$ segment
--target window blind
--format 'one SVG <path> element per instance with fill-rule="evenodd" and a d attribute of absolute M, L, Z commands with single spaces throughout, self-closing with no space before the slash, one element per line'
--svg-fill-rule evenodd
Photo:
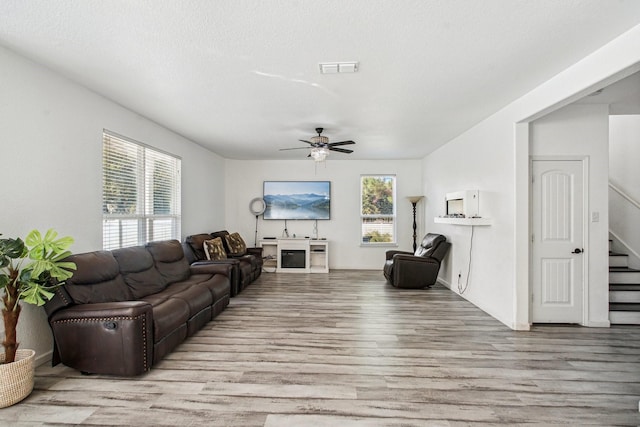
<path fill-rule="evenodd" d="M 177 157 L 154 149 L 145 145 L 105 131 L 103 137 L 103 249 L 108 250 L 143 244 L 150 241 L 180 238 L 181 211 L 180 196 L 180 176 L 181 160 Z"/>

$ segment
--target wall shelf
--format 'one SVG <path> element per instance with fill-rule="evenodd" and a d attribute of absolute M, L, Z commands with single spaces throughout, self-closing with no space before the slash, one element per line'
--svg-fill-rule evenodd
<path fill-rule="evenodd" d="M 453 218 L 439 217 L 435 217 L 434 220 L 435 223 L 456 225 L 471 226 L 488 226 L 492 225 L 492 220 L 489 218 Z"/>

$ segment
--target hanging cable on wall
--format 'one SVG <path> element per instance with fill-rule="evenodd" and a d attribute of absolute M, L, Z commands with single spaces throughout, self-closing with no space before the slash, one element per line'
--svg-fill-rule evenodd
<path fill-rule="evenodd" d="M 468 266 L 465 285 L 464 283 L 464 287 L 461 282 L 461 274 L 458 275 L 458 281 L 457 285 L 460 296 L 467 290 L 469 283 L 471 266 L 472 254 L 472 250 L 474 231 L 474 227 L 475 226 L 471 225 L 471 229 L 469 247 Z"/>

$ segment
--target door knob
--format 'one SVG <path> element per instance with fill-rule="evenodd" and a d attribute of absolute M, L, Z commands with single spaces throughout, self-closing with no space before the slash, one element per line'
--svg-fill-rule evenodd
<path fill-rule="evenodd" d="M 583 252 L 583 249 L 577 248 L 576 247 L 572 253 L 577 254 L 579 254 Z"/>

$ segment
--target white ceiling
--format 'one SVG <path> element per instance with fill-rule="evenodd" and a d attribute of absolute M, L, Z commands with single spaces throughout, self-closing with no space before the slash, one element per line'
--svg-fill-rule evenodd
<path fill-rule="evenodd" d="M 233 159 L 303 159 L 305 150 L 277 151 L 303 145 L 296 140 L 313 136 L 315 127 L 322 126 L 331 141 L 350 139 L 357 141 L 354 154 L 332 153 L 331 159 L 397 159 L 420 158 L 626 31 L 640 23 L 640 0 L 199 0 L 1 0 L 0 5 L 0 44 L 51 68 L 114 101 L 222 155 Z M 319 74 L 318 62 L 359 61 L 360 67 L 356 74 Z"/>

